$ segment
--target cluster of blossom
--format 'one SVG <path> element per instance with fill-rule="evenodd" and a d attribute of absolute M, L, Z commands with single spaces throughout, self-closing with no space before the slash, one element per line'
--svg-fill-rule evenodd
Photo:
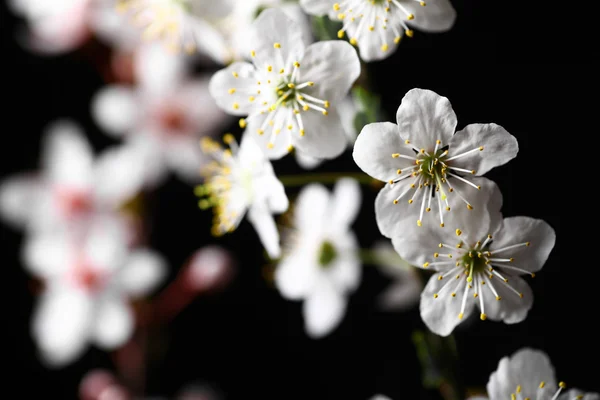
<path fill-rule="evenodd" d="M 80 47 L 93 34 L 114 48 L 113 67 L 118 80 L 100 90 L 91 102 L 95 123 L 123 143 L 104 151 L 97 159 L 77 126 L 69 121 L 56 122 L 47 131 L 41 173 L 7 180 L 0 188 L 0 210 L 6 219 L 27 231 L 22 261 L 31 273 L 45 281 L 45 289 L 33 320 L 33 335 L 45 360 L 58 366 L 78 358 L 89 341 L 104 349 L 116 349 L 130 339 L 136 320 L 126 299 L 150 293 L 167 276 L 164 259 L 145 246 L 139 217 L 124 206 L 143 190 L 156 189 L 170 170 L 189 183 L 204 179 L 195 189 L 201 209 L 214 209 L 212 232 L 216 237 L 234 231 L 247 215 L 270 259 L 278 261 L 273 280 L 283 298 L 302 301 L 306 333 L 315 339 L 331 333 L 344 318 L 349 295 L 360 285 L 363 259 L 352 225 L 361 209 L 361 186 L 351 178 L 338 179 L 331 193 L 316 181 L 304 186 L 291 207 L 282 181 L 277 177 L 271 162 L 292 153 L 303 168 L 310 169 L 352 147 L 354 161 L 368 176 L 385 183 L 374 204 L 378 230 L 391 241 L 378 243 L 373 252 L 376 263 L 399 281 L 379 298 L 383 308 L 405 309 L 419 302 L 422 319 L 431 331 L 445 337 L 478 309 L 480 318 L 514 324 L 524 320 L 533 303 L 533 294 L 523 275 L 533 276 L 543 267 L 555 243 L 555 231 L 544 221 L 527 217 L 502 217 L 502 196 L 496 184 L 481 175 L 517 156 L 518 141 L 499 124 L 471 124 L 456 133 L 457 119 L 448 99 L 428 90 L 412 89 L 405 95 L 397 112 L 397 123 L 382 122 L 366 124 L 358 136 L 353 124 L 356 107 L 349 92 L 361 74 L 362 63 L 389 57 L 404 36 L 413 37 L 412 28 L 438 33 L 452 28 L 456 14 L 448 0 L 300 0 L 298 5 L 276 0 L 56 0 L 14 1 L 14 9 L 30 22 L 22 41 L 32 49 L 55 53 Z M 539 351 L 525 349 L 501 361 L 487 388 L 490 399 L 597 399 L 557 384 L 548 358 Z M 185 283 L 200 288 L 223 274 L 226 256 L 212 249 L 185 271 Z M 337 39 L 313 42 L 307 15 L 325 16 L 342 24 Z M 191 61 L 208 60 L 227 67 L 199 79 L 191 75 Z M 228 114 L 236 116 L 243 133 L 239 143 L 231 133 L 223 136 L 224 146 L 213 138 L 230 122 Z M 280 231 L 273 216 L 294 209 L 290 224 Z M 416 267 L 435 272 L 423 288 Z"/>

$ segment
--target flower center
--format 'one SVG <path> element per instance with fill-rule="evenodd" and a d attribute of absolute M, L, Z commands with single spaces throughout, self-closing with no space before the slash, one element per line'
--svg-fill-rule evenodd
<path fill-rule="evenodd" d="M 59 206 L 62 211 L 67 218 L 77 217 L 89 211 L 92 207 L 92 201 L 89 194 L 85 191 L 76 191 L 64 188 L 57 190 L 56 194 Z"/>
<path fill-rule="evenodd" d="M 117 5 L 118 12 L 130 14 L 133 25 L 143 29 L 141 37 L 145 40 L 153 40 L 161 38 L 173 50 L 178 51 L 183 48 L 187 53 L 193 53 L 197 48 L 197 44 L 193 26 L 188 26 L 186 19 L 190 16 L 191 6 L 189 0 L 118 0 Z"/>
<path fill-rule="evenodd" d="M 449 279 L 433 297 L 437 299 L 443 292 L 450 291 L 450 295 L 454 298 L 464 283 L 464 290 L 459 318 L 463 318 L 467 297 L 472 288 L 474 298 L 479 298 L 481 312 L 480 319 L 486 320 L 484 297 L 479 295 L 483 290 L 490 290 L 498 302 L 502 299 L 497 289 L 496 284 L 522 299 L 524 294 L 514 288 L 509 282 L 509 278 L 516 274 L 529 274 L 534 277 L 533 273 L 513 265 L 515 258 L 505 256 L 506 252 L 517 248 L 531 246 L 530 242 L 519 243 L 495 249 L 493 247 L 492 235 L 487 235 L 484 239 L 473 244 L 469 244 L 462 240 L 455 245 L 441 243 L 437 246 L 441 249 L 448 249 L 448 254 L 436 252 L 432 255 L 436 261 L 423 263 L 424 269 L 432 266 L 442 273 L 438 277 L 439 281 L 455 275 L 455 279 Z M 458 228 L 455 233 L 460 237 L 463 232 Z M 437 261 L 444 256 L 450 259 L 446 261 Z"/>
<path fill-rule="evenodd" d="M 187 127 L 187 122 L 185 114 L 179 109 L 174 107 L 170 107 L 160 113 L 159 120 L 161 125 L 169 134 L 178 133 L 185 131 Z"/>
<path fill-rule="evenodd" d="M 411 156 L 393 152 L 392 157 L 404 159 L 413 160 L 415 165 L 404 170 L 398 169 L 397 174 L 401 177 L 389 180 L 390 187 L 399 182 L 410 178 L 414 178 L 408 189 L 399 195 L 393 202 L 396 204 L 413 189 L 416 189 L 408 201 L 411 205 L 420 196 L 421 200 L 419 217 L 417 221 L 417 226 L 422 226 L 424 212 L 430 212 L 432 199 L 437 198 L 440 222 L 440 226 L 444 228 L 443 210 L 450 211 L 450 206 L 448 200 L 448 193 L 456 192 L 457 196 L 464 202 L 469 210 L 474 209 L 470 202 L 447 180 L 451 177 L 467 184 L 478 190 L 482 188 L 457 174 L 462 173 L 475 174 L 477 171 L 451 166 L 452 161 L 484 149 L 482 146 L 454 156 L 448 156 L 449 145 L 443 145 L 441 141 L 437 140 L 434 148 L 431 152 L 424 149 L 413 149 L 417 156 Z M 405 144 L 410 144 L 410 140 L 406 140 Z"/>
<path fill-rule="evenodd" d="M 394 33 L 394 43 L 398 45 L 404 33 L 409 37 L 413 37 L 414 33 L 408 26 L 405 21 L 413 20 L 415 16 L 409 12 L 407 8 L 402 5 L 403 0 L 347 0 L 333 4 L 333 10 L 338 12 L 337 16 L 343 23 L 343 27 L 338 33 L 338 38 L 343 38 L 347 30 L 353 35 L 350 39 L 350 43 L 355 45 L 362 40 L 368 40 L 368 36 L 372 35 L 379 34 L 382 52 L 386 52 L 389 48 L 386 38 L 385 32 L 390 28 Z M 408 0 L 415 1 L 422 6 L 426 5 L 425 1 L 417 0 Z"/>
<path fill-rule="evenodd" d="M 337 257 L 338 253 L 334 246 L 331 242 L 326 240 L 321 245 L 319 251 L 318 261 L 321 268 L 326 269 L 330 267 L 333 262 Z"/>

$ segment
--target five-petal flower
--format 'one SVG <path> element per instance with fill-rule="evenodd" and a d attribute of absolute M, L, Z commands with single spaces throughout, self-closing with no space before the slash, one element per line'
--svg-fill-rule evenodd
<path fill-rule="evenodd" d="M 360 187 L 356 181 L 347 178 L 337 182 L 331 196 L 322 185 L 312 184 L 303 188 L 294 206 L 294 224 L 283 240 L 284 251 L 282 258 L 275 272 L 275 283 L 282 296 L 291 300 L 304 299 L 303 312 L 306 330 L 309 336 L 317 338 L 328 334 L 339 324 L 345 313 L 347 295 L 359 285 L 361 273 L 357 239 L 351 229 L 351 225 L 358 213 L 360 205 Z"/>
<path fill-rule="evenodd" d="M 307 154 L 319 158 L 333 158 L 342 152 L 346 144 L 344 132 L 337 109 L 337 102 L 342 100 L 360 74 L 360 63 L 355 50 L 349 44 L 339 41 L 322 41 L 305 48 L 300 27 L 279 9 L 267 9 L 255 20 L 252 31 L 254 48 L 251 52 L 252 63 L 236 62 L 215 74 L 210 83 L 210 92 L 220 107 L 232 114 L 248 117 L 239 121 L 242 127 L 248 126 L 248 133 L 254 135 L 270 159 L 281 158 L 295 147 Z"/>
<path fill-rule="evenodd" d="M 373 177 L 387 183 L 376 198 L 376 217 L 381 233 L 386 236 L 402 235 L 410 219 L 418 225 L 431 224 L 435 218 L 443 228 L 456 209 L 465 207 L 473 212 L 470 218 L 477 219 L 485 216 L 484 206 L 492 200 L 487 196 L 494 194 L 493 190 L 480 190 L 495 184 L 479 176 L 515 157 L 518 151 L 517 140 L 500 126 L 495 124 L 472 124 L 455 133 L 457 119 L 448 99 L 428 90 L 412 89 L 405 95 L 397 112 L 397 125 L 388 122 L 370 124 L 364 127 L 354 146 L 353 158 L 361 169 Z"/>

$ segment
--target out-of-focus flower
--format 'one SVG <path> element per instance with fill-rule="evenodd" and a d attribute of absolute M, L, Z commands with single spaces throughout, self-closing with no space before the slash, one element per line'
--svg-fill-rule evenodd
<path fill-rule="evenodd" d="M 392 400 L 388 397 L 383 395 L 378 394 L 380 395 L 376 395 L 371 398 L 371 400 Z"/>
<path fill-rule="evenodd" d="M 378 301 L 381 308 L 388 310 L 396 310 L 401 311 L 409 309 L 418 303 L 423 288 L 423 284 L 414 267 L 401 258 L 394 249 L 391 243 L 382 241 L 375 244 L 373 250 L 374 260 L 383 272 L 395 280 L 380 296 Z"/>
<path fill-rule="evenodd" d="M 192 255 L 187 263 L 185 274 L 185 279 L 187 286 L 197 291 L 203 291 L 211 289 L 224 283 L 230 278 L 233 272 L 233 260 L 231 255 L 224 249 L 215 245 L 206 246 L 198 250 Z"/>
<path fill-rule="evenodd" d="M 33 316 L 32 335 L 38 346 L 43 361 L 53 367 L 63 366 L 77 359 L 84 351 L 88 343 L 93 343 L 105 350 L 112 350 L 124 344 L 132 334 L 134 327 L 134 317 L 128 302 L 129 298 L 146 295 L 162 281 L 166 274 L 166 264 L 159 255 L 147 249 L 130 249 L 127 243 L 128 232 L 120 221 L 107 217 L 95 217 L 84 233 L 67 231 L 33 234 L 24 245 L 23 262 L 30 273 L 44 281 L 45 287 Z"/>
<path fill-rule="evenodd" d="M 351 148 L 354 144 L 358 133 L 355 128 L 354 122 L 358 109 L 352 95 L 348 95 L 338 104 L 338 110 L 343 128 L 347 139 L 347 147 Z M 320 165 L 325 160 L 316 158 L 306 154 L 300 150 L 295 150 L 295 155 L 297 163 L 304 169 L 313 169 Z"/>
<path fill-rule="evenodd" d="M 489 400 L 521 399 L 542 400 L 600 400 L 600 393 L 588 393 L 575 389 L 564 392 L 567 385 L 563 382 L 556 383 L 554 369 L 547 355 L 539 350 L 528 348 L 523 348 L 510 357 L 505 357 L 500 360 L 497 370 L 491 375 L 487 385 L 487 389 Z M 486 400 L 488 397 L 473 397 L 469 400 Z"/>
<path fill-rule="evenodd" d="M 93 0 L 10 0 L 8 4 L 15 13 L 26 19 L 28 26 L 22 38 L 23 43 L 26 47 L 39 53 L 54 54 L 70 51 L 80 46 L 90 37 L 90 31 L 88 25 L 89 6 Z"/>
<path fill-rule="evenodd" d="M 237 62 L 215 74 L 210 83 L 210 92 L 221 108 L 232 114 L 249 117 L 239 120 L 242 127 L 248 126 L 248 131 L 261 145 L 270 159 L 281 158 L 295 147 L 309 155 L 321 158 L 332 158 L 340 154 L 347 144 L 337 108 L 338 102 L 342 100 L 360 73 L 360 65 L 358 57 L 352 46 L 340 41 L 327 41 L 315 43 L 305 49 L 300 27 L 280 10 L 267 8 L 255 21 L 251 31 L 254 48 L 251 52 L 252 63 Z"/>
<path fill-rule="evenodd" d="M 8 222 L 19 228 L 27 228 L 31 230 L 51 230 L 67 226 L 77 228 L 85 224 L 88 219 L 98 213 L 113 213 L 140 190 L 143 182 L 143 164 L 135 152 L 123 147 L 117 147 L 107 150 L 95 160 L 92 150 L 79 127 L 70 121 L 58 121 L 49 126 L 45 134 L 43 144 L 42 169 L 39 173 L 19 175 L 8 179 L 0 184 L 0 215 Z"/>
<path fill-rule="evenodd" d="M 345 314 L 347 295 L 359 285 L 361 274 L 361 264 L 358 252 L 357 240 L 350 227 L 360 210 L 360 188 L 357 182 L 346 177 L 336 183 L 332 196 L 321 184 L 312 184 L 302 189 L 295 204 L 293 227 L 284 239 L 284 250 L 282 258 L 275 272 L 275 283 L 282 296 L 291 300 L 304 299 L 303 310 L 306 331 L 310 337 L 317 338 L 326 335 L 338 325 Z"/>
<path fill-rule="evenodd" d="M 227 116 L 214 103 L 208 91 L 208 79 L 189 79 L 181 59 L 171 58 L 155 46 L 145 46 L 136 56 L 135 63 L 138 85 L 134 87 L 119 85 L 107 86 L 97 93 L 92 103 L 92 113 L 97 123 L 109 134 L 119 137 L 125 136 L 128 140 L 128 145 L 136 151 L 145 159 L 144 166 L 146 184 L 153 186 L 162 182 L 166 176 L 166 172 L 171 169 L 188 182 L 197 182 L 198 172 L 205 160 L 198 145 L 198 139 L 206 135 L 214 135 L 227 121 Z"/>
<path fill-rule="evenodd" d="M 130 394 L 128 392 L 118 381 L 111 371 L 98 369 L 90 371 L 86 374 L 80 383 L 79 388 L 79 398 L 82 400 L 127 400 L 131 398 Z"/>
<path fill-rule="evenodd" d="M 477 307 L 481 310 L 480 318 L 502 321 L 508 324 L 518 323 L 525 319 L 533 303 L 533 294 L 528 284 L 519 275 L 535 275 L 544 265 L 554 245 L 556 236 L 552 227 L 542 220 L 523 217 L 473 219 L 466 210 L 456 213 L 457 230 L 452 231 L 432 227 L 425 232 L 410 223 L 402 235 L 392 239 L 394 247 L 401 257 L 413 265 L 438 272 L 431 277 L 422 294 L 420 308 L 422 317 L 429 329 L 441 336 L 448 336 L 455 327 Z M 497 205 L 490 205 L 489 213 L 498 213 Z"/>
<path fill-rule="evenodd" d="M 118 10 L 129 15 L 134 26 L 143 29 L 141 37 L 145 40 L 162 40 L 169 50 L 177 51 L 183 50 L 189 53 L 199 51 L 208 55 L 216 61 L 223 64 L 231 61 L 231 55 L 228 49 L 223 36 L 214 26 L 230 14 L 234 6 L 233 1 L 229 0 L 216 1 L 212 0 L 116 0 Z"/>
<path fill-rule="evenodd" d="M 277 258 L 280 254 L 279 234 L 272 215 L 274 213 L 281 213 L 287 210 L 289 203 L 282 184 L 275 175 L 271 164 L 251 137 L 245 134 L 239 147 L 232 135 L 228 134 L 223 138 L 229 149 L 223 149 L 220 144 L 208 138 L 204 138 L 202 142 L 202 148 L 204 152 L 212 157 L 214 161 L 206 165 L 203 171 L 205 183 L 196 188 L 196 194 L 202 198 L 199 202 L 201 209 L 213 208 L 215 214 L 212 231 L 214 235 L 221 235 L 235 230 L 247 212 L 250 221 L 256 230 L 267 252 L 271 258 Z"/>
<path fill-rule="evenodd" d="M 396 48 L 404 34 L 410 38 L 414 34 L 410 27 L 414 27 L 425 32 L 441 32 L 449 30 L 453 25 L 456 18 L 456 13 L 449 0 L 431 0 L 427 1 L 409 0 L 348 0 L 344 1 L 330 0 L 300 0 L 300 4 L 307 13 L 320 16 L 328 15 L 331 20 L 343 22 L 343 28 L 337 33 L 340 40 L 346 34 L 350 39 L 350 43 L 359 47 L 361 58 L 366 61 L 380 60 L 390 55 Z"/>
<path fill-rule="evenodd" d="M 455 133 L 457 119 L 448 99 L 428 90 L 412 89 L 404 97 L 397 113 L 397 125 L 390 123 L 375 123 L 365 126 L 355 142 L 353 157 L 358 166 L 369 175 L 387 183 L 376 198 L 376 218 L 381 233 L 388 237 L 403 235 L 407 225 L 416 223 L 420 226 L 430 224 L 437 218 L 441 227 L 449 223 L 455 210 L 465 208 L 473 211 L 471 217 L 476 220 L 485 214 L 484 207 L 490 200 L 486 195 L 494 192 L 480 189 L 491 184 L 486 178 L 464 177 L 464 175 L 481 175 L 493 168 L 509 161 L 517 155 L 518 147 L 516 139 L 500 126 L 495 124 L 472 124 Z"/>

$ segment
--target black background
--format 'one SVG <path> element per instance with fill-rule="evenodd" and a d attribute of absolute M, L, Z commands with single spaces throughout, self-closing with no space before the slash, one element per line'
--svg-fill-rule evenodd
<path fill-rule="evenodd" d="M 598 310 L 597 289 L 600 276 L 595 253 L 594 215 L 597 204 L 587 186 L 597 186 L 596 169 L 584 163 L 598 157 L 593 97 L 596 67 L 590 63 L 594 47 L 586 45 L 585 9 L 570 10 L 550 3 L 480 0 L 452 0 L 459 15 L 453 30 L 442 35 L 415 33 L 414 39 L 405 38 L 398 51 L 386 60 L 368 65 L 373 90 L 380 94 L 388 120 L 394 120 L 395 111 L 406 91 L 414 87 L 431 89 L 449 98 L 459 118 L 459 129 L 474 122 L 498 122 L 519 140 L 519 157 L 487 174 L 503 191 L 505 216 L 525 215 L 546 220 L 557 232 L 557 244 L 544 268 L 531 283 L 535 296 L 534 306 L 525 322 L 511 326 L 489 321 L 459 327 L 454 333 L 460 353 L 459 373 L 468 387 L 483 388 L 500 358 L 528 345 L 545 350 L 554 362 L 558 378 L 571 385 L 600 392 L 597 373 L 598 348 Z M 423 326 L 417 309 L 407 313 L 385 313 L 376 310 L 374 299 L 390 281 L 374 268 L 365 265 L 362 284 L 350 299 L 348 313 L 339 327 L 329 336 L 315 342 L 304 335 L 300 303 L 286 302 L 263 278 L 263 251 L 251 226 L 245 221 L 236 232 L 216 242 L 209 234 L 210 213 L 198 210 L 190 187 L 174 178 L 149 197 L 150 244 L 168 258 L 174 272 L 195 249 L 214 241 L 233 251 L 238 261 L 238 275 L 224 291 L 199 298 L 156 336 L 168 347 L 147 364 L 147 394 L 171 396 L 182 386 L 194 380 L 209 382 L 228 398 L 295 399 L 366 399 L 378 392 L 396 399 L 436 399 L 436 392 L 420 389 L 420 369 L 410 337 L 412 331 Z M 82 124 L 97 151 L 113 143 L 93 125 L 89 112 L 90 98 L 103 83 L 87 50 L 56 57 L 38 57 L 20 48 L 14 39 L 16 22 L 2 3 L 0 24 L 2 45 L 2 177 L 37 168 L 42 127 L 57 118 L 70 117 Z M 39 363 L 28 330 L 34 301 L 29 280 L 18 261 L 22 234 L 0 224 L 4 296 L 3 325 L 9 336 L 5 345 L 10 356 L 2 362 L 17 379 L 6 381 L 7 388 L 17 390 L 20 398 L 75 398 L 78 382 L 88 369 L 112 366 L 110 357 L 93 348 L 74 364 L 59 371 L 48 370 Z M 363 206 L 355 227 L 363 248 L 380 239 L 372 211 L 376 190 L 364 189 Z M 348 152 L 321 168 L 330 171 L 359 171 Z M 278 174 L 299 172 L 291 158 L 273 163 Z"/>

